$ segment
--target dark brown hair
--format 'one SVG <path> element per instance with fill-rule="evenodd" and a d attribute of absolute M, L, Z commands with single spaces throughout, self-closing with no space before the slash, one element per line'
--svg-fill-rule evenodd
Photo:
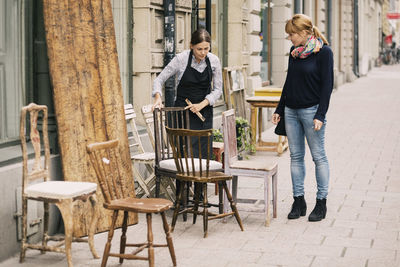
<path fill-rule="evenodd" d="M 205 41 L 211 44 L 211 39 L 210 35 L 207 30 L 203 28 L 199 28 L 199 29 L 192 33 L 191 40 L 191 44 L 194 45 L 201 43 Z"/>
<path fill-rule="evenodd" d="M 305 31 L 309 34 L 311 34 L 318 38 L 322 39 L 323 43 L 329 45 L 328 41 L 327 40 L 316 26 L 313 26 L 311 19 L 311 18 L 303 14 L 295 14 L 293 17 L 286 22 L 285 30 L 287 34 L 296 33 L 300 34 L 303 30 Z"/>

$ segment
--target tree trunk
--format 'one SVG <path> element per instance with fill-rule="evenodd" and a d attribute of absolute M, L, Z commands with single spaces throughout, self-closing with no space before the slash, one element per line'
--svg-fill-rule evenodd
<path fill-rule="evenodd" d="M 43 0 L 46 36 L 51 80 L 53 85 L 55 109 L 58 127 L 58 135 L 63 169 L 64 181 L 83 181 L 98 182 L 86 151 L 86 145 L 95 142 L 118 139 L 120 143 L 121 159 L 120 166 L 126 173 L 126 188 L 131 196 L 135 196 L 134 183 L 128 145 L 126 123 L 124 115 L 124 102 L 122 92 L 111 4 L 109 0 Z M 89 214 L 89 205 L 79 205 L 79 215 L 75 220 L 74 232 L 75 236 L 86 235 L 90 217 L 85 215 Z M 104 200 L 99 189 L 97 195 L 99 202 L 100 215 L 97 232 L 108 230 L 111 223 L 111 216 L 102 206 Z M 130 217 L 130 223 L 137 223 L 137 215 Z"/>

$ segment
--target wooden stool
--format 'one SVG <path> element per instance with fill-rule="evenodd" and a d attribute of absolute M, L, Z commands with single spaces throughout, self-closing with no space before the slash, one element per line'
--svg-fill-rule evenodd
<path fill-rule="evenodd" d="M 276 151 L 280 156 L 288 147 L 288 142 L 286 136 L 279 136 L 278 142 L 267 142 L 263 141 L 261 136 L 262 132 L 262 108 L 275 108 L 279 104 L 280 96 L 254 96 L 246 99 L 246 100 L 251 106 L 251 117 L 252 137 L 252 141 L 254 145 L 255 143 L 256 150 L 265 151 Z M 256 134 L 257 124 L 257 119 L 256 121 L 257 114 L 258 110 L 258 140 Z"/>

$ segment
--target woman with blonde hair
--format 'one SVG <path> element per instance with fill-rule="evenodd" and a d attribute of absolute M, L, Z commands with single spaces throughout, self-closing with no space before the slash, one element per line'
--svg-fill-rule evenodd
<path fill-rule="evenodd" d="M 327 112 L 333 87 L 333 53 L 324 37 L 308 16 L 301 14 L 295 14 L 286 24 L 285 31 L 293 45 L 290 51 L 287 75 L 278 107 L 272 117 L 272 123 L 277 124 L 283 115 L 289 144 L 291 163 L 291 173 L 294 201 L 287 219 L 295 219 L 306 215 L 307 206 L 304 197 L 304 182 L 306 171 L 304 158 L 305 154 L 305 137 L 315 165 L 315 173 L 317 185 L 316 205 L 307 220 L 312 221 L 319 221 L 325 218 L 327 210 L 326 205 L 329 183 L 329 165 L 325 150 L 325 135 L 326 121 L 325 117 Z"/>

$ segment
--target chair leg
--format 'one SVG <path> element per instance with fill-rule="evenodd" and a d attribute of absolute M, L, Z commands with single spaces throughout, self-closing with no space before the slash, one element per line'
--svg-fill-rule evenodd
<path fill-rule="evenodd" d="M 265 213 L 265 226 L 269 226 L 270 224 L 270 197 L 269 193 L 270 187 L 270 180 L 268 176 L 269 175 L 265 175 L 264 180 L 264 191 Z"/>
<path fill-rule="evenodd" d="M 136 164 L 133 164 L 133 168 L 134 176 L 139 185 L 141 189 L 145 192 L 144 197 L 146 197 L 150 196 L 150 191 L 148 187 L 145 182 L 145 180 L 139 172 L 136 167 Z"/>
<path fill-rule="evenodd" d="M 96 259 L 100 258 L 97 253 L 94 246 L 94 235 L 97 225 L 98 217 L 99 213 L 98 209 L 97 202 L 96 194 L 94 193 L 95 194 L 91 195 L 89 199 L 92 207 L 92 216 L 89 228 L 88 237 L 88 241 L 89 247 L 94 258 Z"/>
<path fill-rule="evenodd" d="M 43 227 L 44 227 L 43 229 L 42 246 L 45 247 L 47 246 L 48 236 L 49 217 L 49 203 L 44 202 L 44 210 Z M 45 250 L 41 250 L 41 254 L 45 254 L 46 251 Z"/>
<path fill-rule="evenodd" d="M 170 228 L 167 221 L 166 217 L 165 212 L 161 212 L 161 215 L 163 223 L 164 230 L 166 235 L 166 239 L 168 246 L 170 254 L 173 263 L 173 267 L 177 265 L 176 260 L 172 237 L 170 233 Z"/>
<path fill-rule="evenodd" d="M 158 198 L 159 198 L 160 194 L 160 183 L 161 179 L 160 175 L 156 175 L 155 185 L 156 183 L 155 190 L 155 197 Z"/>
<path fill-rule="evenodd" d="M 233 176 L 232 179 L 232 197 L 234 202 L 237 203 L 237 194 L 238 180 L 238 176 Z"/>
<path fill-rule="evenodd" d="M 193 224 L 197 223 L 196 222 L 198 209 L 200 199 L 201 189 L 199 186 L 195 186 L 194 191 L 194 198 L 193 215 Z"/>
<path fill-rule="evenodd" d="M 71 247 L 73 235 L 73 208 L 74 204 L 72 200 L 73 199 L 67 199 L 55 204 L 60 210 L 63 219 L 65 231 L 65 251 L 67 259 L 68 265 L 70 267 L 72 266 L 72 260 Z"/>
<path fill-rule="evenodd" d="M 113 213 L 112 217 L 112 221 L 108 235 L 108 237 L 107 242 L 104 249 L 103 256 L 102 260 L 101 267 L 105 267 L 106 266 L 110 251 L 111 246 L 111 242 L 113 237 L 115 225 L 118 217 L 118 210 L 115 210 Z"/>
<path fill-rule="evenodd" d="M 208 204 L 207 187 L 207 183 L 202 183 L 203 191 L 203 221 L 204 237 L 205 239 L 208 235 Z"/>
<path fill-rule="evenodd" d="M 122 232 L 120 242 L 120 254 L 124 254 L 125 253 L 126 241 L 127 222 L 128 218 L 128 212 L 126 211 L 124 211 L 123 221 L 122 228 Z M 119 263 L 122 264 L 124 259 L 122 257 L 119 259 Z"/>
<path fill-rule="evenodd" d="M 20 263 L 24 262 L 25 258 L 26 249 L 27 235 L 27 199 L 25 198 L 23 198 L 22 205 L 22 237 L 21 244 L 20 259 Z"/>
<path fill-rule="evenodd" d="M 223 191 L 223 186 L 219 183 L 221 182 L 217 182 L 216 185 L 218 185 L 219 204 L 219 214 L 223 214 L 224 212 L 224 207 L 223 200 L 224 196 Z"/>
<path fill-rule="evenodd" d="M 222 186 L 223 184 L 224 189 L 232 210 L 234 213 L 236 219 L 242 231 L 244 231 L 244 230 L 241 219 L 238 212 L 236 205 L 232 198 L 232 196 L 229 191 L 226 181 L 222 181 Z"/>
<path fill-rule="evenodd" d="M 276 171 L 275 173 L 272 177 L 272 186 L 273 194 L 272 192 L 273 198 L 273 218 L 277 218 L 277 180 L 278 176 Z"/>
<path fill-rule="evenodd" d="M 181 182 L 184 183 L 186 186 L 184 190 L 183 201 L 183 209 L 186 210 L 188 206 L 189 194 L 189 188 L 191 187 L 191 183 L 189 182 Z M 183 221 L 187 222 L 187 212 L 184 212 L 182 216 L 183 217 Z"/>
<path fill-rule="evenodd" d="M 154 267 L 154 254 L 153 241 L 152 222 L 152 214 L 150 213 L 146 213 L 147 224 L 148 250 L 149 267 Z"/>
<path fill-rule="evenodd" d="M 175 205 L 175 207 L 172 221 L 171 226 L 171 232 L 175 231 L 174 230 L 175 225 L 177 220 L 177 217 L 179 212 L 180 206 L 180 202 L 182 198 L 184 187 L 184 182 L 181 182 L 179 188 L 179 193 L 176 200 Z"/>

